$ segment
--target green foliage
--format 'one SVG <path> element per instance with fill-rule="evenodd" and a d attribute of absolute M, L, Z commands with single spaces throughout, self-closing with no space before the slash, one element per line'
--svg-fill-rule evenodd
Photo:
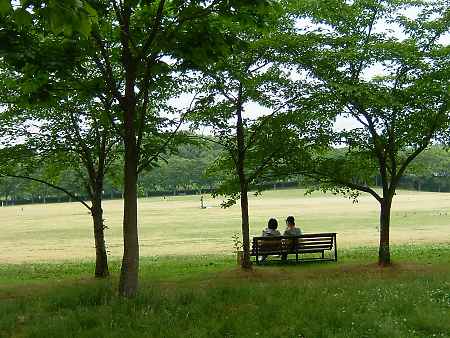
<path fill-rule="evenodd" d="M 246 3 L 216 19 L 215 23 L 217 30 L 226 41 L 228 48 L 223 49 L 222 53 L 202 62 L 193 60 L 195 68 L 200 72 L 200 89 L 202 96 L 198 99 L 194 111 L 189 115 L 194 127 L 207 126 L 211 128 L 214 137 L 211 141 L 220 144 L 224 150 L 207 172 L 210 177 L 220 177 L 221 183 L 215 194 L 225 196 L 229 199 L 223 203 L 224 208 L 233 205 L 242 193 L 243 184 L 250 188 L 256 187 L 272 162 L 282 150 L 283 132 L 278 115 L 289 109 L 288 101 L 292 84 L 289 78 L 289 71 L 273 58 L 272 45 L 276 38 L 279 30 L 286 29 L 294 24 L 285 19 L 285 13 L 281 4 L 271 5 L 263 2 L 250 5 Z M 241 166 L 242 166 L 242 176 L 239 172 Z M 242 138 L 239 130 L 242 129 Z"/>
<path fill-rule="evenodd" d="M 317 186 L 328 189 L 369 191 L 366 183 L 377 173 L 386 189 L 383 198 L 392 198 L 395 189 L 411 162 L 435 140 L 447 132 L 450 120 L 448 83 L 449 71 L 448 46 L 440 44 L 439 40 L 449 29 L 448 15 L 441 2 L 377 1 L 366 0 L 349 3 L 341 1 L 303 2 L 296 7 L 298 17 L 306 21 L 304 29 L 292 36 L 287 47 L 298 70 L 309 73 L 306 82 L 316 84 L 303 100 L 298 101 L 299 107 L 316 110 L 338 117 L 349 117 L 360 124 L 359 128 L 348 130 L 333 130 L 329 145 L 343 147 L 345 152 L 328 152 L 316 157 L 312 163 L 297 162 L 297 169 L 315 179 Z M 407 17 L 404 13 L 409 9 L 418 13 L 417 18 Z M 396 33 L 386 28 L 387 23 L 396 27 Z"/>
<path fill-rule="evenodd" d="M 13 19 L 16 24 L 20 27 L 23 28 L 29 27 L 32 23 L 32 17 L 30 13 L 24 9 L 20 8 L 16 10 L 15 10 L 13 15 Z"/>
<path fill-rule="evenodd" d="M 143 171 L 139 179 L 139 185 L 143 194 L 153 193 L 158 191 L 162 191 L 193 190 L 201 191 L 203 189 L 209 189 L 217 185 L 218 177 L 206 177 L 205 174 L 206 169 L 215 158 L 220 150 L 212 144 L 206 146 L 192 145 L 181 145 L 170 156 L 166 158 L 167 163 L 162 161 L 148 171 Z"/>
<path fill-rule="evenodd" d="M 10 0 L 1 0 L 0 3 L 0 15 L 3 16 L 4 16 L 12 12 L 13 10 Z"/>
<path fill-rule="evenodd" d="M 93 8 L 88 1 L 74 0 L 57 0 L 35 1 L 31 0 L 27 1 L 20 1 L 20 4 L 10 0 L 0 0 L 0 17 L 2 25 L 6 23 L 14 25 L 22 30 L 29 30 L 33 29 L 33 24 L 47 29 L 55 34 L 63 34 L 69 37 L 74 36 L 78 36 L 82 38 L 88 38 L 93 24 L 97 23 L 97 13 Z"/>
<path fill-rule="evenodd" d="M 433 146 L 428 149 L 419 155 L 416 161 L 408 169 L 407 173 L 413 175 L 424 177 L 450 177 L 450 153 L 445 149 L 441 146 Z"/>

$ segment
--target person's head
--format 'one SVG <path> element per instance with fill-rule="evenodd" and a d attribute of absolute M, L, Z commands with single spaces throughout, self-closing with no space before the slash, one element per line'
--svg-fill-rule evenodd
<path fill-rule="evenodd" d="M 276 230 L 278 225 L 278 223 L 276 219 L 274 218 L 270 218 L 268 222 L 268 228 L 274 230 Z"/>
<path fill-rule="evenodd" d="M 286 219 L 286 225 L 289 227 L 295 227 L 295 220 L 293 216 L 288 216 Z"/>

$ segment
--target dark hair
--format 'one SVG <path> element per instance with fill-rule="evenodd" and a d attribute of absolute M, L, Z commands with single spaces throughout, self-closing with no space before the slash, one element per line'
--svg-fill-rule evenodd
<path fill-rule="evenodd" d="M 295 225 L 295 220 L 293 216 L 288 216 L 286 219 L 286 223 L 291 225 Z"/>
<path fill-rule="evenodd" d="M 276 219 L 274 218 L 270 218 L 268 222 L 268 228 L 274 230 L 276 230 L 278 225 L 278 223 Z"/>

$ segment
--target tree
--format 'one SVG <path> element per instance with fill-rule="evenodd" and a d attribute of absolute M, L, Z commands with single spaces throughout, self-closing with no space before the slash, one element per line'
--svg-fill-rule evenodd
<path fill-rule="evenodd" d="M 228 196 L 228 201 L 222 205 L 227 208 L 240 199 L 243 252 L 242 268 L 251 269 L 250 252 L 248 199 L 248 190 L 256 184 L 273 161 L 280 153 L 282 146 L 279 142 L 282 131 L 275 127 L 277 115 L 289 107 L 287 95 L 290 83 L 288 71 L 281 68 L 272 57 L 271 47 L 279 30 L 285 24 L 283 8 L 277 3 L 266 6 L 259 4 L 249 4 L 238 9 L 220 22 L 221 30 L 226 31 L 230 38 L 228 52 L 205 64 L 198 62 L 194 65 L 201 73 L 204 96 L 199 100 L 195 110 L 191 117 L 195 125 L 206 125 L 212 128 L 213 137 L 205 139 L 222 145 L 225 151 L 210 170 L 213 175 L 221 174 L 224 178 L 217 194 Z M 266 115 L 261 117 L 264 110 L 266 110 Z M 272 128 L 268 128 L 269 123 Z"/>
<path fill-rule="evenodd" d="M 123 140 L 124 158 L 124 252 L 119 289 L 121 296 L 133 296 L 137 292 L 139 253 L 137 230 L 137 174 L 152 165 L 174 140 L 181 121 L 174 124 L 172 120 L 161 117 L 161 111 L 168 115 L 176 112 L 167 103 L 168 98 L 178 95 L 177 83 L 181 81 L 179 76 L 175 81 L 172 76 L 176 67 L 166 50 L 176 48 L 176 33 L 185 22 L 189 22 L 191 15 L 195 19 L 210 11 L 201 1 L 189 3 L 179 2 L 167 2 L 163 0 L 150 4 L 130 1 L 118 2 L 101 1 L 90 4 L 86 1 L 68 2 L 69 8 L 71 4 L 82 8 L 76 15 L 88 14 L 89 20 L 82 19 L 83 27 L 71 30 L 63 20 L 71 18 L 70 14 L 58 16 L 57 29 L 46 24 L 46 12 L 52 10 L 50 6 L 42 6 L 31 3 L 31 7 L 36 14 L 35 25 L 20 29 L 13 13 L 2 17 L 2 40 L 7 41 L 1 51 L 5 58 L 26 58 L 13 72 L 22 76 L 23 84 L 35 102 L 52 101 L 52 92 L 87 64 L 90 70 L 101 77 L 100 89 L 104 92 L 99 96 L 111 100 L 112 113 L 108 113 L 108 119 L 116 133 Z M 19 49 L 35 40 L 40 43 L 31 44 L 37 48 L 25 54 L 10 53 L 10 48 Z M 51 45 L 67 47 L 66 51 L 60 48 L 51 49 Z M 48 53 L 45 57 L 36 57 L 44 51 Z M 65 65 L 64 71 L 59 71 L 61 63 Z M 176 131 L 170 131 L 172 125 Z M 179 22 L 172 19 L 179 18 Z"/>
<path fill-rule="evenodd" d="M 308 26 L 290 40 L 291 61 L 298 65 L 299 72 L 307 75 L 306 81 L 316 88 L 299 105 L 304 105 L 304 109 L 314 109 L 332 113 L 333 117 L 346 116 L 359 123 L 360 127 L 349 130 L 334 130 L 332 141 L 335 146 L 344 147 L 340 152 L 332 151 L 318 154 L 306 162 L 298 159 L 292 169 L 308 176 L 322 189 L 351 193 L 356 191 L 370 193 L 380 204 L 380 226 L 379 265 L 389 265 L 391 261 L 389 243 L 390 215 L 393 199 L 400 180 L 411 163 L 442 133 L 449 128 L 449 93 L 450 63 L 448 58 L 450 47 L 442 44 L 440 38 L 449 31 L 449 21 L 448 8 L 443 1 L 418 2 L 412 1 L 365 0 L 350 2 L 337 0 L 329 1 L 304 2 L 297 10 L 297 15 Z M 369 179 L 377 174 L 381 177 L 382 193 L 368 186 Z M 416 17 L 407 17 L 408 10 L 417 13 Z M 385 27 L 395 27 L 395 34 Z"/>
<path fill-rule="evenodd" d="M 78 97 L 74 94 L 61 96 L 50 105 L 28 105 L 22 101 L 20 92 L 16 104 L 11 103 L 13 98 L 9 98 L 8 110 L 2 114 L 3 128 L 12 136 L 11 144 L 1 150 L 6 158 L 2 165 L 1 176 L 20 178 L 41 183 L 63 192 L 72 198 L 82 203 L 92 215 L 96 253 L 95 277 L 107 277 L 109 273 L 106 247 L 104 236 L 104 228 L 102 201 L 105 176 L 117 157 L 118 145 L 118 140 L 107 119 L 107 109 L 112 109 L 108 102 L 95 102 L 94 97 L 90 96 Z M 67 184 L 63 184 L 55 182 L 61 173 L 66 173 L 68 168 L 73 169 L 84 186 L 73 193 L 67 188 Z M 86 193 L 91 203 L 87 204 L 80 196 L 80 190 Z M 46 168 L 44 172 L 39 173 L 39 168 Z M 21 146 L 15 145 L 20 138 Z M 38 175 L 34 177 L 33 172 Z"/>
<path fill-rule="evenodd" d="M 406 171 L 406 178 L 412 179 L 417 185 L 417 190 L 421 190 L 421 188 L 424 184 L 426 190 L 440 191 L 444 190 L 447 191 L 450 187 L 449 183 L 450 173 L 450 155 L 447 150 L 444 149 L 442 145 L 436 145 L 431 147 L 419 155 Z"/>
<path fill-rule="evenodd" d="M 106 88 L 120 108 L 120 113 L 117 121 L 113 121 L 123 140 L 124 150 L 124 217 L 123 224 L 124 250 L 119 287 L 119 294 L 128 297 L 136 295 L 138 287 L 139 252 L 137 224 L 137 181 L 139 173 L 154 162 L 172 141 L 175 133 L 161 142 L 144 142 L 146 137 L 155 140 L 156 128 L 148 128 L 152 121 L 159 118 L 161 111 L 168 110 L 183 116 L 192 108 L 185 109 L 184 113 L 170 109 L 166 102 L 169 97 L 177 97 L 179 93 L 176 87 L 183 84 L 180 72 L 189 70 L 192 59 L 204 63 L 222 52 L 226 47 L 224 34 L 217 29 L 216 23 L 223 14 L 229 13 L 240 7 L 242 2 L 232 1 L 227 2 L 199 0 L 184 1 L 180 0 L 170 1 L 161 0 L 150 3 L 137 2 L 126 0 L 122 2 L 113 1 L 104 3 L 96 7 L 99 16 L 98 25 L 93 27 L 91 38 L 91 56 L 105 80 Z M 256 3 L 266 3 L 260 0 Z"/>
<path fill-rule="evenodd" d="M 102 202 L 103 184 L 105 176 L 116 155 L 118 139 L 108 119 L 113 114 L 114 107 L 111 98 L 103 94 L 99 73 L 95 72 L 83 53 L 91 27 L 92 22 L 96 22 L 96 13 L 88 3 L 72 3 L 70 0 L 58 6 L 52 3 L 23 2 L 17 9 L 4 12 L 1 16 L 0 39 L 2 43 L 0 50 L 2 75 L 0 101 L 7 109 L 2 115 L 3 129 L 10 137 L 9 147 L 1 150 L 8 160 L 17 162 L 5 169 L 4 161 L 2 174 L 11 177 L 18 177 L 41 183 L 63 192 L 83 204 L 91 213 L 93 219 L 96 254 L 96 264 L 95 273 L 96 277 L 105 277 L 109 275 L 104 233 Z M 56 177 L 67 168 L 71 168 L 78 173 L 92 205 L 87 204 L 80 196 L 55 182 Z M 47 176 L 31 176 L 30 171 L 46 163 Z M 29 19 L 26 23 L 17 21 L 17 12 L 23 13 Z"/>
<path fill-rule="evenodd" d="M 0 206 L 6 206 L 10 203 L 12 204 L 14 203 L 15 195 L 17 190 L 22 188 L 23 181 L 16 179 L 8 179 L 10 180 L 5 179 L 1 179 L 0 182 L 0 195 L 2 198 L 2 205 Z"/>

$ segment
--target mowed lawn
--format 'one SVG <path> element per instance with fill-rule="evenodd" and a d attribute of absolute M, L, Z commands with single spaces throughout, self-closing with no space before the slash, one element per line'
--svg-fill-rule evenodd
<path fill-rule="evenodd" d="M 227 337 L 254 338 L 329 338 L 399 338 L 450 337 L 450 246 L 445 244 L 393 246 L 394 265 L 387 268 L 380 268 L 375 263 L 376 248 L 342 249 L 339 262 L 293 265 L 270 264 L 263 266 L 255 266 L 251 272 L 245 272 L 237 268 L 232 256 L 211 255 L 159 257 L 148 257 L 141 260 L 139 294 L 134 298 L 126 301 L 117 295 L 119 260 L 111 261 L 112 278 L 97 281 L 93 277 L 93 262 L 39 263 L 0 265 L 0 337 L 118 337 L 222 338 Z"/>
<path fill-rule="evenodd" d="M 2 208 L 0 242 L 0 337 L 187 337 L 191 338 L 232 337 L 290 337 L 316 338 L 325 337 L 374 337 L 378 338 L 407 337 L 450 337 L 450 194 L 399 192 L 393 209 L 392 240 L 393 266 L 386 268 L 377 267 L 378 213 L 377 204 L 368 196 L 361 197 L 356 205 L 347 199 L 320 194 L 305 197 L 302 190 L 282 190 L 267 192 L 250 200 L 252 235 L 259 234 L 269 217 L 277 217 L 281 222 L 289 214 L 294 215 L 305 232 L 338 231 L 339 261 L 316 264 L 268 264 L 254 267 L 250 273 L 237 268 L 235 257 L 230 255 L 233 249 L 232 235 L 240 230 L 240 208 L 221 209 L 218 201 L 207 198 L 208 209 L 200 209 L 199 196 L 140 199 L 140 235 L 141 245 L 140 288 L 136 298 L 125 300 L 117 295 L 121 250 L 121 201 L 105 202 L 106 236 L 111 255 L 110 266 L 111 278 L 100 280 L 93 278 L 94 256 L 91 219 L 86 210 L 74 203 Z"/>
<path fill-rule="evenodd" d="M 237 205 L 225 210 L 220 207 L 220 200 L 205 196 L 207 209 L 200 209 L 200 196 L 171 196 L 164 199 L 160 197 L 139 199 L 139 212 L 141 256 L 152 256 L 214 254 L 230 254 L 233 250 L 233 234 L 240 231 L 240 210 Z M 94 259 L 94 249 L 91 219 L 87 209 L 77 202 L 56 204 L 15 206 L 0 208 L 0 263 L 8 263 Z M 304 189 L 267 191 L 257 197 L 250 195 L 250 235 L 259 235 L 270 217 L 276 217 L 283 230 L 286 215 L 295 215 L 298 224 L 306 233 L 319 232 L 338 232 L 338 246 L 345 248 L 378 245 L 378 204 L 372 197 L 365 195 L 360 197 L 357 204 L 343 197 L 316 193 L 311 196 L 304 196 Z M 450 243 L 450 193 L 399 191 L 394 200 L 392 215 L 391 240 L 392 244 L 405 244 Z M 122 200 L 104 201 L 107 246 L 111 257 L 120 257 L 122 253 Z"/>

